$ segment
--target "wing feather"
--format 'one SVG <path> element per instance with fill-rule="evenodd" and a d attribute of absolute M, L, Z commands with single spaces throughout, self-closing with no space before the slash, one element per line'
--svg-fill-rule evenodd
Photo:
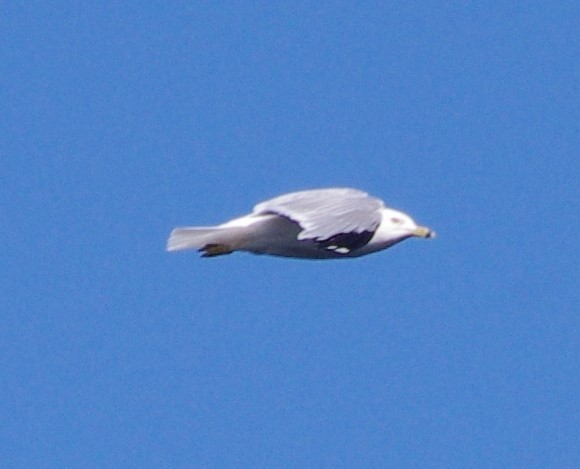
<path fill-rule="evenodd" d="M 283 195 L 255 205 L 253 213 L 258 215 L 273 213 L 289 218 L 299 224 L 303 230 L 298 236 L 298 239 L 328 240 L 338 235 L 349 233 L 374 233 L 380 223 L 384 204 L 380 199 L 370 196 L 366 193 L 355 189 L 345 188 L 333 188 L 302 191 Z"/>

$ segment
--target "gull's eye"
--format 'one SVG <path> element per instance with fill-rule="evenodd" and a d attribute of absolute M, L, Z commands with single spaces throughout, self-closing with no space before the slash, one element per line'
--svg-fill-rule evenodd
<path fill-rule="evenodd" d="M 403 220 L 399 218 L 394 217 L 390 219 L 392 223 L 396 224 L 400 224 L 404 221 Z"/>

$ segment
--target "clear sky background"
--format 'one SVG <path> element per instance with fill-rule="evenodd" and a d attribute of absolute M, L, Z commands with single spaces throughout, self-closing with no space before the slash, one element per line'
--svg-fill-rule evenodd
<path fill-rule="evenodd" d="M 3 2 L 0 17 L 0 167 L 2 279 L 0 289 L 0 463 L 8 467 L 580 467 L 579 126 L 579 10 L 578 2 L 124 2 L 28 2 Z M 345 261 L 305 261 L 239 254 L 212 259 L 164 251 L 167 235 L 175 225 L 215 224 L 248 212 L 256 202 L 294 189 L 350 185 L 370 192 L 439 232 L 436 240 L 412 240 L 370 257 Z"/>

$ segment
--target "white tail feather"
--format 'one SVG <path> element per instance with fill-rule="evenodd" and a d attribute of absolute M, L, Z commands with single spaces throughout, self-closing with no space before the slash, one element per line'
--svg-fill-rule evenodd
<path fill-rule="evenodd" d="M 199 249 L 208 244 L 218 242 L 216 238 L 216 234 L 223 230 L 213 227 L 184 227 L 174 229 L 171 233 L 167 243 L 167 251 L 174 251 L 190 249 Z"/>
<path fill-rule="evenodd" d="M 174 251 L 190 249 L 201 249 L 208 245 L 214 244 L 227 246 L 232 250 L 240 248 L 244 243 L 250 231 L 248 227 L 233 227 L 218 226 L 214 227 L 183 227 L 174 229 L 171 233 L 167 243 L 167 251 Z"/>

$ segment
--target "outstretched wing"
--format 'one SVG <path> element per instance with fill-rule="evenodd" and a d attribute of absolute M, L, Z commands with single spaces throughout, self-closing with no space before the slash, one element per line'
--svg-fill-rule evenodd
<path fill-rule="evenodd" d="M 283 216 L 299 224 L 302 229 L 298 236 L 299 241 L 309 239 L 319 242 L 326 248 L 340 252 L 342 248 L 345 253 L 367 243 L 373 235 L 381 221 L 382 211 L 384 204 L 381 200 L 370 196 L 366 193 L 358 190 L 347 188 L 333 188 L 302 191 L 283 195 L 261 203 L 254 207 L 254 214 L 275 214 Z"/>

